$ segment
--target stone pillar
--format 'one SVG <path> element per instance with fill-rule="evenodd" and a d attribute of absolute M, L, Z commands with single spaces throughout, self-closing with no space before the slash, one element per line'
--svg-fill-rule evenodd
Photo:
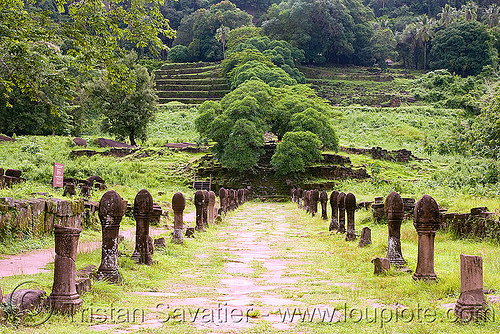
<path fill-rule="evenodd" d="M 120 223 L 126 208 L 126 203 L 116 191 L 109 191 L 104 194 L 99 203 L 99 210 L 98 214 L 102 228 L 102 257 L 100 266 L 96 274 L 96 278 L 99 280 L 106 280 L 112 283 L 120 283 L 122 279 L 121 275 L 118 270 L 118 266 L 117 262 L 118 256 L 118 238 Z"/>
<path fill-rule="evenodd" d="M 227 191 L 225 188 L 221 187 L 219 191 L 219 195 L 220 207 L 225 214 L 227 211 Z"/>
<path fill-rule="evenodd" d="M 337 206 L 339 211 L 338 222 L 339 224 L 337 232 L 340 233 L 346 233 L 345 222 L 345 200 L 346 194 L 342 191 L 337 197 Z"/>
<path fill-rule="evenodd" d="M 434 242 L 435 234 L 440 224 L 440 215 L 439 208 L 435 200 L 430 195 L 425 195 L 417 201 L 414 211 L 414 225 L 418 234 L 418 258 L 416 270 L 412 278 L 416 280 L 422 279 L 425 280 L 436 280 L 437 276 L 434 272 Z"/>
<path fill-rule="evenodd" d="M 304 190 L 304 207 L 307 213 L 310 213 L 310 191 L 308 190 Z"/>
<path fill-rule="evenodd" d="M 203 224 L 204 228 L 208 228 L 209 225 L 208 220 L 208 213 L 209 197 L 209 193 L 207 190 L 203 190 L 204 201 L 203 204 Z"/>
<path fill-rule="evenodd" d="M 199 190 L 195 192 L 195 198 L 196 218 L 196 231 L 204 231 L 203 217 L 203 213 L 204 197 L 203 191 Z"/>
<path fill-rule="evenodd" d="M 345 239 L 347 241 L 355 241 L 356 239 L 355 222 L 355 211 L 357 206 L 356 203 L 356 199 L 354 194 L 350 193 L 348 193 L 345 198 L 345 208 L 347 212 L 347 231 Z"/>
<path fill-rule="evenodd" d="M 339 194 L 339 192 L 335 190 L 331 192 L 330 199 L 330 204 L 332 212 L 331 220 L 329 228 L 329 231 L 337 231 L 339 226 L 338 223 L 338 209 L 337 198 Z"/>
<path fill-rule="evenodd" d="M 138 192 L 134 200 L 133 214 L 136 221 L 136 243 L 135 250 L 132 256 L 133 260 L 140 264 L 152 265 L 153 262 L 151 253 L 153 250 L 149 246 L 149 229 L 153 208 L 153 199 L 150 193 L 145 189 Z"/>
<path fill-rule="evenodd" d="M 49 297 L 50 306 L 55 311 L 63 313 L 73 313 L 81 306 L 82 302 L 76 290 L 76 283 L 75 279 L 76 273 L 76 260 L 79 236 L 81 231 L 80 229 L 56 225 L 54 226 L 55 246 L 54 283 L 53 283 L 52 292 Z"/>
<path fill-rule="evenodd" d="M 295 188 L 291 188 L 290 193 L 291 197 L 291 201 L 294 202 L 296 201 L 296 190 Z"/>
<path fill-rule="evenodd" d="M 372 243 L 371 240 L 371 229 L 368 227 L 364 227 L 362 230 L 360 240 L 358 246 L 359 247 L 364 247 Z"/>
<path fill-rule="evenodd" d="M 316 215 L 318 208 L 319 195 L 319 191 L 316 189 L 315 189 L 310 192 L 311 196 L 311 213 L 313 217 Z"/>
<path fill-rule="evenodd" d="M 244 203 L 244 190 L 242 189 L 238 189 L 238 204 L 241 205 Z"/>
<path fill-rule="evenodd" d="M 458 318 L 466 320 L 486 320 L 487 312 L 486 308 L 487 304 L 484 296 L 483 287 L 483 278 L 482 257 L 460 254 L 461 274 L 461 293 L 455 307 L 454 313 Z"/>
<path fill-rule="evenodd" d="M 174 212 L 174 230 L 172 236 L 171 242 L 178 244 L 183 244 L 183 212 L 185 208 L 185 197 L 180 191 L 174 194 L 172 201 L 172 208 Z"/>
<path fill-rule="evenodd" d="M 406 263 L 402 255 L 401 248 L 400 229 L 404 214 L 404 210 L 403 201 L 400 195 L 396 192 L 391 192 L 387 197 L 385 203 L 385 213 L 388 223 L 388 246 L 387 257 L 390 261 L 391 265 L 395 265 L 400 267 L 405 265 Z"/>
<path fill-rule="evenodd" d="M 233 205 L 233 201 L 234 191 L 232 189 L 228 189 L 227 192 L 228 193 L 227 200 L 227 211 L 232 211 L 234 209 Z"/>
<path fill-rule="evenodd" d="M 296 192 L 298 206 L 299 208 L 303 208 L 303 190 L 300 188 L 298 188 Z"/>
<path fill-rule="evenodd" d="M 207 194 L 209 195 L 208 204 L 208 211 L 209 223 L 212 224 L 214 223 L 215 219 L 215 208 L 216 196 L 214 192 L 212 191 L 211 191 Z"/>
<path fill-rule="evenodd" d="M 328 220 L 327 209 L 328 195 L 325 190 L 320 193 L 320 200 L 322 211 L 322 219 L 324 220 Z"/>

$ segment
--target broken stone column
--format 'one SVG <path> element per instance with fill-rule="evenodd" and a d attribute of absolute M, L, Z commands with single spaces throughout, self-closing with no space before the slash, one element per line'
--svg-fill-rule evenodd
<path fill-rule="evenodd" d="M 437 276 L 434 272 L 434 242 L 435 234 L 440 224 L 440 215 L 439 208 L 435 200 L 430 195 L 424 195 L 416 204 L 414 211 L 414 225 L 418 234 L 418 258 L 416 270 L 413 275 L 413 279 L 418 280 L 436 280 Z"/>
<path fill-rule="evenodd" d="M 404 214 L 404 210 L 403 201 L 400 195 L 396 192 L 391 192 L 387 197 L 385 203 L 385 213 L 388 223 L 388 246 L 387 257 L 392 265 L 400 266 L 405 266 L 406 262 L 402 256 L 400 234 L 400 229 Z"/>
<path fill-rule="evenodd" d="M 152 249 L 150 249 L 148 241 L 149 235 L 149 229 L 153 208 L 153 199 L 150 193 L 145 189 L 143 189 L 137 193 L 134 201 L 133 214 L 136 221 L 136 243 L 135 250 L 132 256 L 133 260 L 140 264 L 152 265 L 153 262 L 151 253 Z"/>
<path fill-rule="evenodd" d="M 383 197 L 375 197 L 375 201 L 372 205 L 372 213 L 374 222 L 377 223 L 384 219 L 385 215 L 384 205 L 383 201 Z"/>
<path fill-rule="evenodd" d="M 203 213 L 204 197 L 203 191 L 199 190 L 195 192 L 195 198 L 196 218 L 196 231 L 204 231 L 203 217 Z"/>
<path fill-rule="evenodd" d="M 319 191 L 316 189 L 315 189 L 311 191 L 311 213 L 313 217 L 316 215 L 318 208 L 319 195 Z"/>
<path fill-rule="evenodd" d="M 338 190 L 333 190 L 330 196 L 330 204 L 332 212 L 331 220 L 329 228 L 329 231 L 337 231 L 339 226 L 338 223 L 338 209 L 337 198 L 339 194 Z"/>
<path fill-rule="evenodd" d="M 52 291 L 49 297 L 50 306 L 55 311 L 63 313 L 69 313 L 73 314 L 81 305 L 82 301 L 76 290 L 76 283 L 75 279 L 76 273 L 76 260 L 79 236 L 81 231 L 80 229 L 56 225 L 54 226 L 55 246 L 54 279 Z"/>
<path fill-rule="evenodd" d="M 63 194 L 63 196 L 75 196 L 76 194 L 76 188 L 75 184 L 71 183 L 67 183 L 69 184 L 65 184 Z"/>
<path fill-rule="evenodd" d="M 390 270 L 390 263 L 389 259 L 385 258 L 376 258 L 372 260 L 372 262 L 374 265 L 374 273 L 375 275 L 379 275 Z"/>
<path fill-rule="evenodd" d="M 322 211 L 322 219 L 324 220 L 328 220 L 327 209 L 328 195 L 325 190 L 320 193 L 320 200 Z"/>
<path fill-rule="evenodd" d="M 358 246 L 359 247 L 364 247 L 371 244 L 371 229 L 368 227 L 364 227 L 362 230 L 360 240 Z"/>
<path fill-rule="evenodd" d="M 183 243 L 183 212 L 185 208 L 185 197 L 180 191 L 174 194 L 172 201 L 172 208 L 174 212 L 174 229 L 171 241 L 172 243 L 181 244 Z"/>
<path fill-rule="evenodd" d="M 219 196 L 220 206 L 223 212 L 226 213 L 227 211 L 227 194 L 228 196 L 226 189 L 222 187 L 219 191 Z"/>
<path fill-rule="evenodd" d="M 355 241 L 356 239 L 355 222 L 355 211 L 357 206 L 356 203 L 356 199 L 354 194 L 350 193 L 348 193 L 345 198 L 345 207 L 347 214 L 347 231 L 345 239 L 347 241 Z"/>
<path fill-rule="evenodd" d="M 455 307 L 454 313 L 459 318 L 465 320 L 486 320 L 487 312 L 487 303 L 484 296 L 483 287 L 483 265 L 482 257 L 460 254 L 461 274 L 461 293 Z"/>
<path fill-rule="evenodd" d="M 209 223 L 212 224 L 214 223 L 215 219 L 215 214 L 216 216 L 215 209 L 216 196 L 215 193 L 212 191 L 211 191 L 207 194 L 209 195 L 208 204 L 208 209 Z"/>
<path fill-rule="evenodd" d="M 204 228 L 208 228 L 209 224 L 208 219 L 208 213 L 209 197 L 209 193 L 207 190 L 203 190 L 204 201 L 203 204 L 203 224 Z"/>
<path fill-rule="evenodd" d="M 346 233 L 345 222 L 345 200 L 346 194 L 342 191 L 337 197 L 337 205 L 339 213 L 338 218 L 338 227 L 337 232 L 340 233 Z"/>
<path fill-rule="evenodd" d="M 118 239 L 120 223 L 125 212 L 126 204 L 117 192 L 113 191 L 109 191 L 104 194 L 99 203 L 99 210 L 98 214 L 102 228 L 102 256 L 100 266 L 96 274 L 96 278 L 99 280 L 105 280 L 111 283 L 120 283 L 122 279 L 118 269 L 118 265 L 117 261 L 118 257 Z"/>

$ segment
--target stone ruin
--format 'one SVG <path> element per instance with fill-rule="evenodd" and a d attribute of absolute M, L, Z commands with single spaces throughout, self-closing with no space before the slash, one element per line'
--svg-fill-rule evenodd
<path fill-rule="evenodd" d="M 78 247 L 78 241 L 81 229 L 59 226 L 59 225 L 54 226 L 55 243 L 55 251 L 54 278 L 52 292 L 49 297 L 49 305 L 57 312 L 73 314 L 81 305 L 82 301 L 76 289 L 76 283 L 75 279 L 76 271 L 76 259 Z"/>
<path fill-rule="evenodd" d="M 320 194 L 320 200 L 322 211 L 322 219 L 324 220 L 328 220 L 327 210 L 328 196 L 327 192 L 323 190 Z"/>
<path fill-rule="evenodd" d="M 380 147 L 372 147 L 371 149 L 359 148 L 355 148 L 339 147 L 339 150 L 351 154 L 359 154 L 370 155 L 374 159 L 391 161 L 402 162 L 408 162 L 411 160 L 422 161 L 427 159 L 422 159 L 417 157 L 413 155 L 411 151 L 404 149 L 389 151 Z"/>
<path fill-rule="evenodd" d="M 97 141 L 98 145 L 103 148 L 107 147 L 120 148 L 134 148 L 134 146 L 129 144 L 112 140 L 103 138 L 98 138 Z"/>
<path fill-rule="evenodd" d="M 86 149 L 87 145 L 87 141 L 86 140 L 82 138 L 77 137 L 73 139 L 73 142 L 76 144 L 74 145 L 85 147 Z"/>
<path fill-rule="evenodd" d="M 375 223 L 380 223 L 385 217 L 385 210 L 383 201 L 383 197 L 375 197 L 375 201 L 374 202 L 371 206 L 372 210 L 373 219 Z"/>
<path fill-rule="evenodd" d="M 347 214 L 347 228 L 345 240 L 348 241 L 355 241 L 356 239 L 355 222 L 355 211 L 357 207 L 356 203 L 356 199 L 354 195 L 355 194 L 349 193 L 345 196 L 344 206 Z"/>
<path fill-rule="evenodd" d="M 439 227 L 440 221 L 440 217 L 439 208 L 435 200 L 430 195 L 424 195 L 417 203 L 415 207 L 414 221 L 414 225 L 418 235 L 418 259 L 416 271 L 413 275 L 413 279 L 418 280 L 430 280 L 434 281 L 438 278 L 434 272 L 434 242 L 435 234 Z"/>
<path fill-rule="evenodd" d="M 134 200 L 133 214 L 136 221 L 136 235 L 135 242 L 136 240 L 135 250 L 132 256 L 133 260 L 140 264 L 153 265 L 152 256 L 151 254 L 153 250 L 150 246 L 150 240 L 149 232 L 150 222 L 153 210 L 153 199 L 150 193 L 145 189 L 138 192 Z"/>
<path fill-rule="evenodd" d="M 194 198 L 195 202 L 196 214 L 196 228 L 195 226 L 196 231 L 204 231 L 203 216 L 203 209 L 205 197 L 203 193 L 203 191 L 199 190 L 195 192 L 195 196 Z"/>
<path fill-rule="evenodd" d="M 224 214 L 227 213 L 228 209 L 227 205 L 228 199 L 228 194 L 226 189 L 222 187 L 219 190 L 219 192 L 220 206 Z"/>
<path fill-rule="evenodd" d="M 337 198 L 339 194 L 338 190 L 333 190 L 330 196 L 330 204 L 332 212 L 331 221 L 329 227 L 329 231 L 337 231 L 339 227 L 338 220 L 338 205 Z"/>
<path fill-rule="evenodd" d="M 337 230 L 337 232 L 342 234 L 346 233 L 345 220 L 345 200 L 346 194 L 342 191 L 337 197 L 337 205 L 339 213 L 338 216 L 338 222 L 339 226 Z"/>
<path fill-rule="evenodd" d="M 402 268 L 406 263 L 402 255 L 401 248 L 400 229 L 404 213 L 403 201 L 400 195 L 396 192 L 391 192 L 387 197 L 385 203 L 385 212 L 388 223 L 388 244 L 387 257 L 392 265 L 395 265 Z"/>
<path fill-rule="evenodd" d="M 171 242 L 177 244 L 183 244 L 183 230 L 184 226 L 183 221 L 183 212 L 185 208 L 185 197 L 180 191 L 174 194 L 172 201 L 172 208 L 174 212 L 174 228 Z"/>
<path fill-rule="evenodd" d="M 13 169 L 9 169 L 5 170 L 2 168 L 0 168 L 0 189 L 7 187 L 10 187 L 15 184 L 21 183 L 26 181 L 27 180 L 22 177 L 21 178 L 22 172 L 21 170 Z"/>
<path fill-rule="evenodd" d="M 458 300 L 455 306 L 454 313 L 460 319 L 468 321 L 487 320 L 488 316 L 487 304 L 483 290 L 483 264 L 482 257 L 460 254 L 461 280 L 461 292 Z"/>
<path fill-rule="evenodd" d="M 215 192 L 211 191 L 209 191 L 208 196 L 209 194 L 208 205 L 208 214 L 209 224 L 213 224 L 215 222 L 215 218 L 216 214 L 215 209 L 216 197 Z M 243 198 L 242 196 L 242 200 L 243 202 Z"/>
<path fill-rule="evenodd" d="M 368 227 L 363 227 L 361 234 L 360 239 L 358 246 L 359 247 L 365 247 L 371 244 L 372 243 L 371 238 L 371 229 Z"/>
<path fill-rule="evenodd" d="M 315 190 L 310 191 L 310 212 L 313 217 L 315 216 L 318 210 L 319 192 L 317 189 L 313 189 Z"/>
<path fill-rule="evenodd" d="M 117 260 L 118 258 L 118 236 L 121 221 L 126 209 L 126 201 L 123 201 L 119 194 L 114 191 L 109 191 L 104 194 L 99 203 L 99 211 L 98 215 L 101 222 L 102 230 L 102 254 L 101 263 L 96 275 L 96 279 L 101 280 L 105 280 L 111 283 L 121 283 L 122 279 L 121 274 L 119 273 Z"/>

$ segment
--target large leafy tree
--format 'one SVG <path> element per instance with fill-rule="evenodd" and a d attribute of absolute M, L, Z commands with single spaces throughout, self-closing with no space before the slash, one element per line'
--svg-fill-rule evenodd
<path fill-rule="evenodd" d="M 50 9 L 58 13 L 41 11 L 35 8 L 36 0 L 2 0 L 0 4 L 0 94 L 2 94 L 3 110 L 15 119 L 26 118 L 27 124 L 36 124 L 38 113 L 34 110 L 46 110 L 48 127 L 35 130 L 28 126 L 23 129 L 15 128 L 9 131 L 20 131 L 24 133 L 46 133 L 49 129 L 58 134 L 68 130 L 69 118 L 78 85 L 76 78 L 86 78 L 95 71 L 103 69 L 118 83 L 124 83 L 123 72 L 117 70 L 115 63 L 123 54 L 122 45 L 129 43 L 137 47 L 149 47 L 155 54 L 164 48 L 160 36 L 172 36 L 173 32 L 159 10 L 160 0 L 88 0 L 84 1 L 54 0 Z M 31 101 L 30 103 L 19 103 L 19 99 Z"/>
<path fill-rule="evenodd" d="M 431 52 L 433 60 L 430 64 L 433 69 L 445 68 L 463 76 L 479 74 L 485 65 L 493 65 L 497 57 L 496 51 L 493 47 L 493 41 L 486 27 L 482 24 L 476 21 L 462 21 L 451 24 L 446 28 L 437 32 L 433 41 Z"/>
<path fill-rule="evenodd" d="M 367 46 L 362 43 L 369 40 L 370 36 L 365 36 L 370 30 L 368 21 L 373 18 L 373 13 L 358 0 L 340 0 L 336 1 L 320 0 L 289 0 L 276 5 L 271 6 L 267 14 L 268 20 L 262 24 L 264 33 L 271 37 L 288 41 L 294 46 L 304 50 L 307 61 L 311 63 L 334 62 L 334 63 L 351 62 L 355 59 L 354 53 L 362 50 Z"/>

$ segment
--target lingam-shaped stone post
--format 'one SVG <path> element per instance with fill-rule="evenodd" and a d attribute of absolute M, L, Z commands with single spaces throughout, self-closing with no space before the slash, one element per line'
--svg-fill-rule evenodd
<path fill-rule="evenodd" d="M 486 308 L 487 304 L 484 296 L 483 287 L 483 265 L 482 257 L 478 256 L 473 256 L 461 254 L 460 256 L 461 274 L 461 293 L 455 306 L 454 313 L 458 318 L 470 321 L 471 320 L 486 320 L 487 312 Z"/>
<path fill-rule="evenodd" d="M 345 222 L 345 200 L 346 194 L 342 191 L 337 197 L 337 205 L 339 213 L 338 218 L 338 228 L 337 232 L 340 233 L 346 233 Z"/>
<path fill-rule="evenodd" d="M 338 221 L 338 209 L 337 198 L 339 194 L 338 190 L 333 190 L 330 196 L 330 204 L 332 212 L 330 225 L 329 227 L 329 231 L 337 231 L 339 226 Z"/>
<path fill-rule="evenodd" d="M 214 192 L 213 191 L 209 191 L 208 196 L 209 194 L 208 207 L 209 223 L 212 224 L 214 223 L 215 219 L 215 208 L 216 196 Z"/>
<path fill-rule="evenodd" d="M 296 189 L 293 187 L 290 189 L 291 201 L 294 202 L 296 201 L 295 196 L 296 198 Z"/>
<path fill-rule="evenodd" d="M 220 207 L 221 207 L 223 212 L 226 213 L 227 211 L 227 191 L 225 188 L 221 187 L 219 191 L 219 193 Z"/>
<path fill-rule="evenodd" d="M 149 229 L 151 217 L 153 210 L 153 199 L 150 193 L 145 189 L 138 192 L 134 200 L 133 214 L 136 221 L 136 243 L 135 250 L 132 256 L 133 260 L 140 264 L 152 265 L 153 264 L 150 246 L 148 241 L 149 237 Z"/>
<path fill-rule="evenodd" d="M 310 203 L 311 208 L 310 210 L 313 217 L 316 215 L 318 208 L 319 195 L 319 191 L 317 189 L 313 189 L 310 194 L 311 204 Z"/>
<path fill-rule="evenodd" d="M 98 214 L 102 228 L 102 257 L 100 266 L 96 274 L 96 278 L 99 280 L 105 280 L 111 283 L 120 283 L 122 279 L 118 269 L 118 265 L 117 261 L 118 257 L 118 238 L 120 223 L 125 211 L 126 202 L 124 202 L 118 193 L 114 191 L 109 191 L 104 194 L 99 203 L 99 210 Z"/>
<path fill-rule="evenodd" d="M 327 192 L 323 190 L 320 194 L 320 200 L 322 211 L 322 219 L 324 220 L 328 220 L 327 212 L 327 208 L 328 196 Z"/>
<path fill-rule="evenodd" d="M 81 306 L 82 302 L 79 295 L 76 290 L 75 278 L 76 272 L 76 260 L 79 236 L 81 231 L 80 229 L 56 225 L 54 226 L 55 246 L 54 283 L 53 283 L 52 292 L 49 297 L 50 305 L 54 311 L 65 313 L 73 313 Z"/>
<path fill-rule="evenodd" d="M 196 231 L 204 231 L 203 217 L 203 213 L 204 197 L 203 191 L 199 190 L 195 192 L 195 198 L 196 218 L 196 228 L 195 226 Z"/>
<path fill-rule="evenodd" d="M 404 207 L 402 197 L 396 192 L 391 192 L 386 198 L 384 207 L 388 223 L 388 246 L 387 257 L 392 265 L 395 265 L 401 267 L 407 263 L 402 256 L 400 234 L 400 229 L 404 214 Z"/>
<path fill-rule="evenodd" d="M 203 226 L 204 228 L 208 228 L 209 224 L 208 219 L 208 213 L 209 197 L 209 193 L 207 190 L 203 190 L 204 201 L 203 202 Z"/>
<path fill-rule="evenodd" d="M 307 213 L 310 213 L 310 191 L 308 190 L 304 190 L 304 207 Z"/>
<path fill-rule="evenodd" d="M 244 203 L 244 190 L 242 189 L 238 189 L 238 204 L 241 205 Z"/>
<path fill-rule="evenodd" d="M 350 193 L 348 193 L 345 197 L 345 207 L 347 214 L 347 231 L 345 239 L 347 241 L 356 241 L 355 221 L 356 199 L 354 194 Z"/>
<path fill-rule="evenodd" d="M 439 208 L 435 200 L 430 195 L 425 195 L 419 199 L 414 209 L 414 225 L 418 234 L 418 258 L 416 270 L 413 275 L 413 279 L 418 280 L 436 280 L 437 276 L 434 272 L 434 242 L 435 234 L 440 224 L 440 215 Z"/>
<path fill-rule="evenodd" d="M 228 211 L 232 211 L 234 208 L 234 190 L 232 189 L 228 189 L 228 202 L 227 207 L 228 205 Z"/>
<path fill-rule="evenodd" d="M 174 212 L 174 228 L 172 236 L 171 242 L 177 244 L 183 244 L 183 212 L 185 208 L 185 196 L 180 192 L 178 192 L 173 195 L 172 202 L 172 208 Z"/>
<path fill-rule="evenodd" d="M 298 206 L 299 208 L 303 208 L 303 189 L 299 188 L 298 188 L 296 192 Z"/>

